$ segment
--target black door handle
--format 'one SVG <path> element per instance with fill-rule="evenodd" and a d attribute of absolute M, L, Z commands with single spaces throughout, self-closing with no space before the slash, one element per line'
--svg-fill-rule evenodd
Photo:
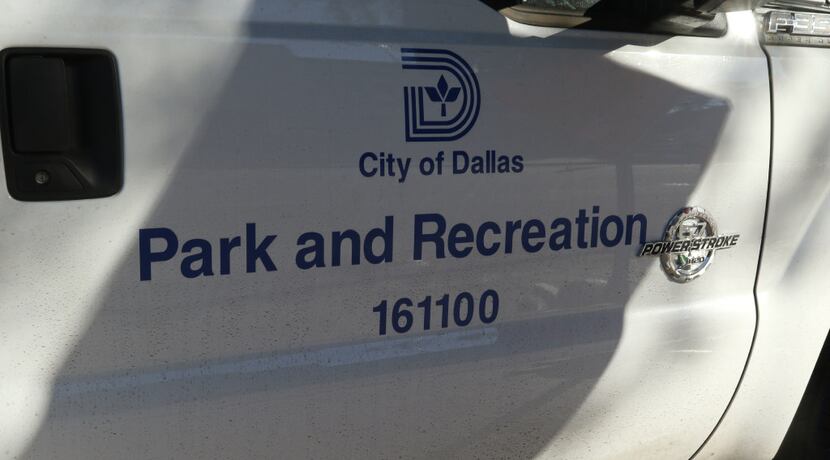
<path fill-rule="evenodd" d="M 116 59 L 110 52 L 103 50 L 59 48 L 9 48 L 0 52 L 0 122 L 5 174 L 9 193 L 13 198 L 24 201 L 68 200 L 111 196 L 122 188 L 124 174 L 122 118 Z"/>

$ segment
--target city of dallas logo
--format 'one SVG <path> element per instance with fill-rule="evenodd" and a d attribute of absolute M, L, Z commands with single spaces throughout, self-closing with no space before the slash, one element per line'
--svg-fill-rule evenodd
<path fill-rule="evenodd" d="M 473 127 L 478 117 L 481 103 L 481 93 L 478 80 L 472 67 L 457 53 L 443 49 L 401 48 L 402 69 L 415 72 L 424 76 L 430 84 L 404 86 L 404 114 L 405 138 L 407 142 L 446 142 L 460 139 Z"/>
<path fill-rule="evenodd" d="M 690 281 L 702 275 L 712 262 L 716 251 L 737 246 L 739 234 L 718 234 L 717 226 L 713 218 L 702 207 L 688 207 L 682 209 L 675 214 L 670 221 L 662 241 L 648 242 L 644 244 L 638 256 L 660 256 L 662 269 L 671 280 L 682 283 Z"/>

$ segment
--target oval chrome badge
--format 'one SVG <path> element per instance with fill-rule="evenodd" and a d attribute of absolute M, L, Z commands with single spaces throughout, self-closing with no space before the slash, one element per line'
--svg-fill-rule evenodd
<path fill-rule="evenodd" d="M 711 215 L 701 207 L 687 207 L 678 211 L 670 220 L 664 236 L 663 241 L 645 243 L 639 255 L 644 256 L 649 255 L 660 256 L 662 269 L 672 281 L 683 283 L 699 278 L 711 264 L 716 251 L 733 247 L 738 243 L 739 234 L 727 234 L 719 235 L 717 225 Z"/>

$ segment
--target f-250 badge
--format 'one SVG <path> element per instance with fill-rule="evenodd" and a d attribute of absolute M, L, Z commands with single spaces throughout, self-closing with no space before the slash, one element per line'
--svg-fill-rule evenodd
<path fill-rule="evenodd" d="M 663 270 L 672 281 L 683 283 L 693 280 L 702 275 L 712 262 L 716 251 L 733 247 L 738 243 L 739 234 L 718 234 L 717 226 L 713 218 L 702 207 L 687 207 L 678 211 L 669 222 L 664 237 L 663 241 L 648 242 L 644 244 L 640 252 L 639 256 L 660 256 Z"/>

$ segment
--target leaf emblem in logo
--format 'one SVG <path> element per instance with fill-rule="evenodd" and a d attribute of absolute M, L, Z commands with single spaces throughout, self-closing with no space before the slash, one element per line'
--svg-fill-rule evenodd
<path fill-rule="evenodd" d="M 456 101 L 460 92 L 461 87 L 449 87 L 443 75 L 441 75 L 435 87 L 425 87 L 429 99 L 433 102 L 441 102 L 441 116 L 446 117 L 446 103 L 448 103 Z"/>

